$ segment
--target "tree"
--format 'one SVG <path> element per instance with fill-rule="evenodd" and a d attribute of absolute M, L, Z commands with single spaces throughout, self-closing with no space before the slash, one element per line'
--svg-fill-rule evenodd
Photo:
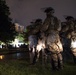
<path fill-rule="evenodd" d="M 0 0 L 0 41 L 4 42 L 5 43 L 9 42 L 10 41 L 14 40 L 16 33 L 15 29 L 15 25 L 12 23 L 12 19 L 9 17 L 10 13 L 9 8 L 6 4 L 6 1 L 4 0 Z"/>
<path fill-rule="evenodd" d="M 18 39 L 23 42 L 24 42 L 24 33 L 20 33 L 15 37 Z"/>

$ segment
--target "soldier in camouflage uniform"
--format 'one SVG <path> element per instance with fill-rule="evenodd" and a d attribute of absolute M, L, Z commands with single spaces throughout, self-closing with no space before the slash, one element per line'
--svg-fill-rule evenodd
<path fill-rule="evenodd" d="M 74 31 L 72 31 L 71 34 L 71 50 L 73 57 L 74 62 L 76 65 L 76 30 Z"/>
<path fill-rule="evenodd" d="M 67 29 L 67 38 L 71 39 L 70 40 L 70 44 L 71 52 L 73 56 L 74 62 L 76 65 L 76 32 L 75 21 L 73 17 L 71 16 L 67 16 L 66 18 L 67 22 L 66 23 L 68 28 Z"/>
<path fill-rule="evenodd" d="M 33 65 L 34 64 L 38 61 L 40 55 L 40 51 L 42 51 L 38 49 L 38 47 L 40 36 L 40 30 L 42 23 L 42 19 L 36 19 L 35 24 L 35 29 L 32 30 L 34 31 L 36 36 L 37 36 L 37 44 L 35 54 L 33 61 Z"/>
<path fill-rule="evenodd" d="M 69 34 L 73 31 L 74 27 L 73 17 L 71 16 L 65 16 L 66 21 L 64 22 L 62 22 L 61 26 L 62 24 L 62 27 L 60 33 L 61 38 L 62 40 L 64 52 L 63 50 L 63 56 L 64 62 L 70 59 L 71 59 L 71 55 L 70 46 L 71 40 L 68 38 L 72 35 Z"/>
<path fill-rule="evenodd" d="M 28 42 L 29 52 L 30 60 L 30 64 L 33 64 L 33 61 L 35 54 L 37 43 L 37 37 L 35 33 L 35 30 L 33 33 L 34 26 L 34 22 L 31 22 L 31 25 L 27 26 L 26 28 L 28 31 Z"/>
<path fill-rule="evenodd" d="M 62 44 L 60 40 L 59 33 L 59 32 L 61 29 L 61 23 L 59 19 L 58 21 L 58 18 L 53 15 L 54 13 L 54 9 L 51 7 L 49 7 L 44 10 L 44 11 L 46 14 L 46 19 L 45 19 L 43 24 L 42 27 L 41 31 L 45 33 L 46 41 L 46 48 L 48 48 L 51 53 L 51 59 L 52 69 L 54 70 L 58 70 L 63 68 L 62 54 L 61 53 L 63 50 Z"/>
<path fill-rule="evenodd" d="M 29 44 L 30 56 L 30 60 L 32 64 L 35 64 L 37 61 L 39 57 L 39 53 L 36 48 L 38 43 L 38 40 L 40 36 L 39 37 L 40 31 L 40 27 L 42 23 L 42 20 L 40 19 L 36 19 L 36 21 L 34 22 L 32 22 L 31 28 L 28 30 L 30 30 L 29 33 Z"/>

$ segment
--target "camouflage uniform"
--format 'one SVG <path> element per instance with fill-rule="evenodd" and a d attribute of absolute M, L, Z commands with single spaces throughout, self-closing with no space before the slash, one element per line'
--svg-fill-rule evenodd
<path fill-rule="evenodd" d="M 39 33 L 40 32 L 40 27 L 42 23 L 42 20 L 41 19 L 36 19 L 36 21 L 34 23 L 32 23 L 33 24 L 27 27 L 29 31 L 29 41 L 30 41 L 30 45 L 29 46 L 31 46 L 30 48 L 32 48 L 32 49 L 29 49 L 31 52 L 30 52 L 30 60 L 32 64 L 35 64 L 37 61 L 39 57 L 39 54 L 36 48 L 38 43 Z M 34 37 L 32 38 L 32 37 Z M 31 43 L 31 42 L 33 42 Z M 35 46 L 33 47 L 33 46 Z M 31 38 L 31 39 L 30 39 Z M 31 45 L 32 45 L 32 46 Z"/>
<path fill-rule="evenodd" d="M 37 33 L 35 33 L 37 37 L 37 41 L 39 42 L 40 34 L 40 29 L 42 24 L 42 20 L 40 19 L 36 19 L 35 24 L 35 29 L 32 30 L 35 32 Z M 41 52 L 37 50 L 38 42 L 37 44 L 35 54 L 33 61 L 33 65 L 34 64 L 38 61 L 39 58 L 39 54 L 41 53 L 38 52 Z"/>
<path fill-rule="evenodd" d="M 76 31 L 72 31 L 71 36 L 71 50 L 73 57 L 74 62 L 76 65 Z"/>
<path fill-rule="evenodd" d="M 33 31 L 34 27 L 34 22 L 32 22 L 31 25 L 30 25 L 26 27 L 28 32 L 28 41 L 29 47 L 28 45 L 29 49 L 29 53 L 30 59 L 30 64 L 34 63 L 33 62 L 33 61 L 35 54 L 37 42 L 37 36 L 34 34 L 37 32 Z"/>
<path fill-rule="evenodd" d="M 60 22 L 61 24 L 60 20 L 56 19 L 58 18 L 54 16 L 53 17 L 54 9 L 50 7 L 48 8 L 46 8 L 44 12 L 45 12 L 47 16 L 45 20 L 44 21 L 41 31 L 44 32 L 45 32 L 46 38 L 46 46 L 49 50 L 51 53 L 52 67 L 53 71 L 54 70 L 62 69 L 63 67 L 62 58 L 62 54 L 61 53 L 63 50 L 62 46 L 59 35 L 59 31 L 61 30 L 61 26 Z"/>
<path fill-rule="evenodd" d="M 29 45 L 29 51 L 30 59 L 30 63 L 33 63 L 33 59 L 35 55 L 36 48 L 37 44 L 37 36 L 35 35 L 30 35 L 28 39 Z"/>
<path fill-rule="evenodd" d="M 71 59 L 71 55 L 70 46 L 71 40 L 69 39 L 71 36 L 71 34 L 69 34 L 73 31 L 74 27 L 74 24 L 72 20 L 72 17 L 71 16 L 67 16 L 64 18 L 68 21 L 64 22 L 62 22 L 62 26 L 60 34 L 62 40 L 63 46 L 64 52 L 63 50 L 63 55 L 64 61 L 66 61 L 70 59 Z"/>
<path fill-rule="evenodd" d="M 70 41 L 70 46 L 71 52 L 73 56 L 74 62 L 76 65 L 76 44 L 75 46 L 76 38 L 76 29 L 74 21 L 74 18 L 72 16 L 68 16 L 64 19 L 68 20 L 66 22 L 67 28 L 67 32 L 66 30 L 67 36 L 68 39 L 69 37 Z"/>
<path fill-rule="evenodd" d="M 69 21 L 68 20 L 69 24 L 69 29 L 67 29 L 71 32 L 68 33 L 69 37 L 67 38 L 70 38 L 71 42 L 71 46 L 70 46 L 73 57 L 74 62 L 76 65 L 76 23 L 73 17 L 71 17 L 68 19 Z M 71 28 L 71 29 L 70 30 L 70 28 Z"/>

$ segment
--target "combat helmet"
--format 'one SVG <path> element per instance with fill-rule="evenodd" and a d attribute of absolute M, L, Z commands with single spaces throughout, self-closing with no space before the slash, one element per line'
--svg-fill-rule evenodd
<path fill-rule="evenodd" d="M 42 19 L 39 18 L 35 20 L 35 23 L 42 23 Z"/>
<path fill-rule="evenodd" d="M 44 9 L 44 11 L 45 13 L 52 12 L 54 13 L 55 11 L 52 7 L 48 7 Z"/>
<path fill-rule="evenodd" d="M 66 16 L 65 19 L 68 20 L 74 20 L 74 17 L 70 16 Z"/>

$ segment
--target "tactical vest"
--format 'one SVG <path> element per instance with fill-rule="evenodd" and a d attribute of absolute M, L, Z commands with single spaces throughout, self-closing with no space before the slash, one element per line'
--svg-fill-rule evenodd
<path fill-rule="evenodd" d="M 44 25 L 43 30 L 44 28 L 46 32 L 49 33 L 53 30 L 58 31 L 62 30 L 61 29 L 61 24 L 59 24 L 59 20 L 55 17 L 53 16 L 51 17 L 47 17 L 44 22 L 43 25 Z"/>
<path fill-rule="evenodd" d="M 74 23 L 66 23 L 66 25 L 70 28 L 67 30 L 74 30 Z"/>

